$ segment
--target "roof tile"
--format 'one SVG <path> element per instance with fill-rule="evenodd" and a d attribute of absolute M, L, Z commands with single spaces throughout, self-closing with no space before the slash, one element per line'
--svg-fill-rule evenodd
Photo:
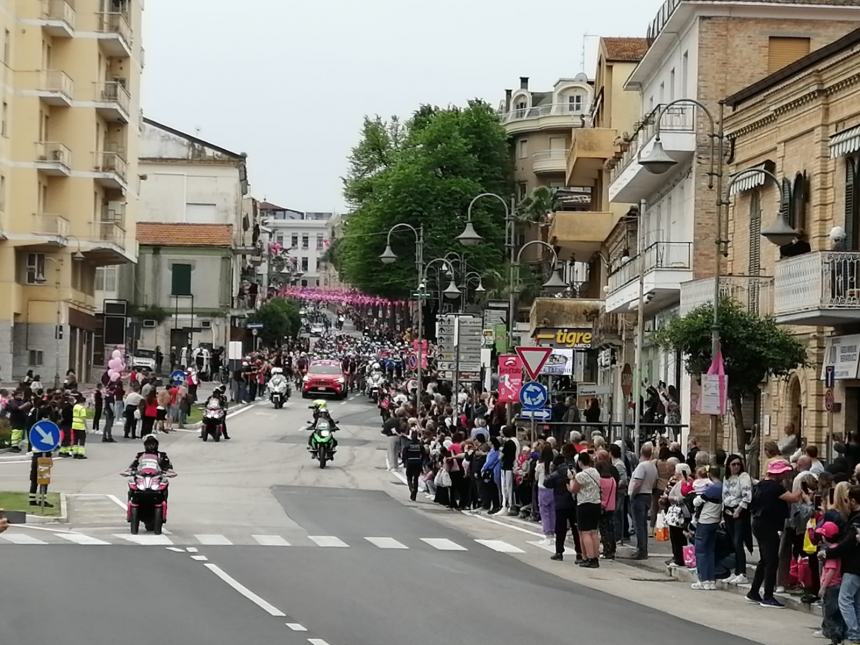
<path fill-rule="evenodd" d="M 163 223 L 151 222 L 137 222 L 137 240 L 141 245 L 158 246 L 197 246 L 230 247 L 232 243 L 232 225 L 226 224 Z"/>
<path fill-rule="evenodd" d="M 638 62 L 645 54 L 648 48 L 648 43 L 646 38 L 632 37 L 605 37 L 601 38 L 606 54 L 607 61 L 628 62 Z"/>

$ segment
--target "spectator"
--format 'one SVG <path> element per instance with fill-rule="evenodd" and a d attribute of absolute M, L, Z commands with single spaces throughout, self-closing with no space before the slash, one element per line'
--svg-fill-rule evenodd
<path fill-rule="evenodd" d="M 657 459 L 655 463 L 658 475 L 657 481 L 652 496 L 650 514 L 650 523 L 652 534 L 655 528 L 658 511 L 658 503 L 665 493 L 670 479 L 674 474 L 674 465 L 669 463 L 671 454 L 668 445 L 662 445 L 659 450 Z"/>
<path fill-rule="evenodd" d="M 499 487 L 501 479 L 501 460 L 500 445 L 499 441 L 496 437 L 492 437 L 490 441 L 492 446 L 481 469 L 482 483 L 482 497 L 483 505 L 485 509 L 489 508 L 489 513 L 494 514 L 499 512 L 501 508 L 500 504 Z"/>
<path fill-rule="evenodd" d="M 790 422 L 784 426 L 784 436 L 778 443 L 781 456 L 787 461 L 788 461 L 798 448 L 798 439 L 793 422 Z"/>
<path fill-rule="evenodd" d="M 826 471 L 823 464 L 818 457 L 818 447 L 814 445 L 808 445 L 805 450 L 805 454 L 809 457 L 811 463 L 809 471 L 817 477 Z"/>
<path fill-rule="evenodd" d="M 577 509 L 577 523 L 583 554 L 583 562 L 579 565 L 585 568 L 599 568 L 599 552 L 600 544 L 598 535 L 601 513 L 601 496 L 600 475 L 593 465 L 591 455 L 587 452 L 581 452 L 578 458 L 579 465 L 581 470 L 576 473 L 568 473 L 570 480 L 569 490 L 576 495 Z"/>
<path fill-rule="evenodd" d="M 616 550 L 615 523 L 614 517 L 617 500 L 617 493 L 620 483 L 620 475 L 617 470 L 612 464 L 610 453 L 605 450 L 597 450 L 595 467 L 600 476 L 601 502 L 601 512 L 599 526 L 599 531 L 603 557 L 607 559 L 614 559 Z"/>
<path fill-rule="evenodd" d="M 538 496 L 538 504 L 544 537 L 543 546 L 549 546 L 553 541 L 552 537 L 555 533 L 555 525 L 554 492 L 552 487 L 547 487 L 545 480 L 550 474 L 554 457 L 554 451 L 548 442 L 542 449 L 536 468 L 535 474 Z"/>
<path fill-rule="evenodd" d="M 640 461 L 632 473 L 628 489 L 628 494 L 631 500 L 633 518 L 637 542 L 637 550 L 634 559 L 639 560 L 645 560 L 648 556 L 648 515 L 651 504 L 651 499 L 658 475 L 657 468 L 651 459 L 653 451 L 653 445 L 647 441 L 640 449 Z"/>
<path fill-rule="evenodd" d="M 723 489 L 723 516 L 726 528 L 734 546 L 735 558 L 735 573 L 726 581 L 730 584 L 747 584 L 746 569 L 746 554 L 745 549 L 747 545 L 751 548 L 751 533 L 749 509 L 752 499 L 752 479 L 745 470 L 742 458 L 738 455 L 732 454 L 727 459 L 727 471 Z"/>
<path fill-rule="evenodd" d="M 623 545 L 625 541 L 625 521 L 627 502 L 627 493 L 629 482 L 629 474 L 625 462 L 622 457 L 621 448 L 616 442 L 608 446 L 611 457 L 611 463 L 615 468 L 619 475 L 616 497 L 615 511 L 613 515 L 614 523 L 614 534 L 617 540 Z"/>
<path fill-rule="evenodd" d="M 666 503 L 667 507 L 666 520 L 669 527 L 670 541 L 673 555 L 672 562 L 677 566 L 685 566 L 683 554 L 683 547 L 687 545 L 686 531 L 692 516 L 689 500 L 694 489 L 689 467 L 686 463 L 680 463 L 675 466 L 675 474 L 670 480 L 666 496 Z"/>
<path fill-rule="evenodd" d="M 698 581 L 692 584 L 691 588 L 695 590 L 716 590 L 715 562 L 716 542 L 716 533 L 722 519 L 722 483 L 717 477 L 709 478 L 708 483 L 702 492 L 694 499 L 695 517 L 695 547 Z"/>
<path fill-rule="evenodd" d="M 514 483 L 513 472 L 516 459 L 519 452 L 519 443 L 516 437 L 516 427 L 511 424 L 504 426 L 502 433 L 504 438 L 502 443 L 501 466 L 501 511 L 510 514 L 514 510 Z"/>
<path fill-rule="evenodd" d="M 842 616 L 839 603 L 839 593 L 842 580 L 841 561 L 840 557 L 832 557 L 825 560 L 821 577 L 821 587 L 823 591 L 822 613 L 823 617 L 821 629 L 813 633 L 813 636 L 830 639 L 832 643 L 840 643 L 845 639 L 847 630 L 845 621 Z M 825 521 L 815 532 L 822 542 L 821 546 L 825 551 L 840 541 L 840 527 L 832 521 Z"/>
<path fill-rule="evenodd" d="M 576 563 L 582 562 L 581 546 L 577 532 L 576 517 L 576 500 L 568 489 L 569 473 L 575 471 L 575 452 L 570 444 L 566 444 L 563 449 L 562 454 L 556 457 L 553 462 L 554 468 L 552 472 L 544 481 L 546 486 L 552 488 L 554 495 L 555 527 L 555 552 L 551 559 L 557 561 L 562 561 L 565 550 L 565 543 L 569 527 L 574 536 L 576 548 Z"/>

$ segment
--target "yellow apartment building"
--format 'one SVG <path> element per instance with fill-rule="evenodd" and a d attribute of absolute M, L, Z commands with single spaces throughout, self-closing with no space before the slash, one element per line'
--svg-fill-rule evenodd
<path fill-rule="evenodd" d="M 95 315 L 101 308 L 95 297 L 98 268 L 135 261 L 136 249 L 134 224 L 139 179 L 137 171 L 141 71 L 144 63 L 141 42 L 142 0 L 0 0 L 0 271 L 0 298 L 6 305 L 0 313 L 0 382 L 19 378 L 30 368 L 48 384 L 71 368 L 82 382 L 98 377 L 92 356 L 102 356 L 100 319 Z"/>

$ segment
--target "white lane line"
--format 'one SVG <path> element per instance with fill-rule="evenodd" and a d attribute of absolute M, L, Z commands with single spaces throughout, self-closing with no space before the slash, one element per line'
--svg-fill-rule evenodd
<path fill-rule="evenodd" d="M 327 547 L 342 548 L 350 546 L 335 536 L 309 536 L 307 537 L 321 547 Z"/>
<path fill-rule="evenodd" d="M 196 534 L 195 537 L 201 545 L 208 546 L 219 546 L 232 545 L 232 542 L 224 536 L 219 534 Z"/>
<path fill-rule="evenodd" d="M 524 551 L 519 548 L 501 540 L 491 540 L 477 539 L 474 541 L 495 551 L 503 553 L 524 553 Z"/>
<path fill-rule="evenodd" d="M 187 547 L 186 550 L 187 552 L 192 553 L 196 553 L 198 552 L 198 548 L 196 547 Z"/>
<path fill-rule="evenodd" d="M 394 538 L 388 537 L 364 537 L 367 541 L 381 549 L 408 549 L 408 547 Z"/>
<path fill-rule="evenodd" d="M 277 617 L 285 617 L 284 613 L 240 583 L 216 565 L 211 563 L 203 565 L 209 569 L 225 582 L 242 595 L 272 616 Z"/>
<path fill-rule="evenodd" d="M 191 555 L 191 559 L 197 561 L 208 561 L 208 559 L 205 555 L 201 555 L 197 554 L 199 555 Z"/>
<path fill-rule="evenodd" d="M 315 638 L 309 638 L 307 642 L 311 645 L 329 645 L 326 640 Z"/>
<path fill-rule="evenodd" d="M 53 528 L 45 526 L 28 525 L 26 525 L 26 530 L 35 530 L 44 531 L 61 534 L 64 533 L 73 533 L 75 532 L 67 529 L 61 529 Z"/>
<path fill-rule="evenodd" d="M 84 534 L 76 533 L 60 533 L 59 536 L 73 543 L 81 545 L 110 545 L 111 543 Z"/>
<path fill-rule="evenodd" d="M 278 535 L 253 535 L 251 536 L 259 545 L 266 546 L 290 546 L 290 543 L 282 537 Z"/>
<path fill-rule="evenodd" d="M 302 625 L 298 623 L 285 623 L 286 626 L 293 631 L 300 632 L 306 632 L 307 628 Z"/>
<path fill-rule="evenodd" d="M 128 534 L 114 534 L 113 537 L 125 540 L 134 544 L 145 546 L 166 546 L 174 544 L 167 535 L 158 535 L 140 534 L 136 535 Z"/>
<path fill-rule="evenodd" d="M 121 501 L 117 496 L 110 494 L 104 495 L 125 511 L 127 511 L 127 504 Z"/>
<path fill-rule="evenodd" d="M 177 547 L 169 546 L 171 547 L 166 547 L 166 550 L 173 551 L 171 552 L 185 553 L 185 550 L 181 548 Z"/>
<path fill-rule="evenodd" d="M 546 544 L 538 540 L 533 541 L 528 541 L 528 543 L 541 549 L 551 553 L 555 553 L 555 549 L 554 546 Z"/>
<path fill-rule="evenodd" d="M 1 538 L 13 544 L 26 545 L 44 545 L 48 543 L 32 536 L 25 534 L 12 532 L 1 536 L 0 537 Z"/>
<path fill-rule="evenodd" d="M 467 548 L 460 545 L 446 538 L 421 538 L 421 540 L 435 549 L 445 551 L 467 551 Z"/>
<path fill-rule="evenodd" d="M 463 514 L 468 515 L 479 520 L 491 523 L 524 533 L 535 537 L 544 538 L 543 534 L 525 529 L 517 526 L 478 514 L 472 511 L 462 511 Z"/>

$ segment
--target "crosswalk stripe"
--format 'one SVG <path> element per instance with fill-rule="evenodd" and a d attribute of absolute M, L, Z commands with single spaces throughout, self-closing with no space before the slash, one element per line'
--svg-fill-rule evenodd
<path fill-rule="evenodd" d="M 381 549 L 408 549 L 408 547 L 394 538 L 388 537 L 364 537 L 367 541 Z"/>
<path fill-rule="evenodd" d="M 30 535 L 21 533 L 7 533 L 7 534 L 0 536 L 3 539 L 14 544 L 25 545 L 44 545 L 48 543 Z"/>
<path fill-rule="evenodd" d="M 114 534 L 115 537 L 125 540 L 134 544 L 145 546 L 163 546 L 172 545 L 173 543 L 168 536 L 163 535 L 137 534 L 139 535 L 125 534 Z"/>
<path fill-rule="evenodd" d="M 340 548 L 346 547 L 350 546 L 335 536 L 309 536 L 307 537 L 321 547 L 331 547 Z"/>
<path fill-rule="evenodd" d="M 460 545 L 448 539 L 442 538 L 421 538 L 422 541 L 438 550 L 449 551 L 467 551 L 467 548 Z"/>
<path fill-rule="evenodd" d="M 477 539 L 474 541 L 495 551 L 505 553 L 524 553 L 524 551 L 519 548 L 501 540 L 489 540 Z"/>
<path fill-rule="evenodd" d="M 224 536 L 219 534 L 196 534 L 195 537 L 201 545 L 208 546 L 230 545 L 234 544 Z"/>
<path fill-rule="evenodd" d="M 111 543 L 84 534 L 76 533 L 59 533 L 58 535 L 62 538 L 79 545 L 108 545 Z"/>
<path fill-rule="evenodd" d="M 290 546 L 290 543 L 282 537 L 278 535 L 252 535 L 251 537 L 259 544 L 263 546 Z"/>
<path fill-rule="evenodd" d="M 538 540 L 533 541 L 528 541 L 528 544 L 530 544 L 551 553 L 555 553 L 555 549 L 554 546 L 546 544 Z"/>

